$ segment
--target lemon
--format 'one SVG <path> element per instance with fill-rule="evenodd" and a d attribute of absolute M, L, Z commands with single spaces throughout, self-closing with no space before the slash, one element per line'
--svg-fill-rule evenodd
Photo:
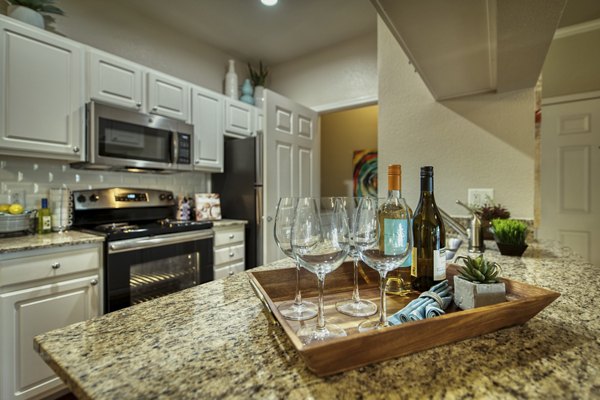
<path fill-rule="evenodd" d="M 15 215 L 22 214 L 24 210 L 23 206 L 20 204 L 16 203 L 9 205 L 8 212 L 11 214 Z"/>
<path fill-rule="evenodd" d="M 9 204 L 0 204 L 0 212 L 7 212 L 10 206 Z"/>

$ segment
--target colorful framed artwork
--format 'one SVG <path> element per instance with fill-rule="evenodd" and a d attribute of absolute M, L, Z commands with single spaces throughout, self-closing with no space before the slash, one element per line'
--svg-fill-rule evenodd
<path fill-rule="evenodd" d="M 377 187 L 378 183 L 377 172 L 377 161 L 378 155 L 377 150 L 357 150 L 354 151 L 352 163 L 353 165 L 353 195 L 356 197 L 365 197 L 369 196 L 373 197 L 377 197 Z"/>

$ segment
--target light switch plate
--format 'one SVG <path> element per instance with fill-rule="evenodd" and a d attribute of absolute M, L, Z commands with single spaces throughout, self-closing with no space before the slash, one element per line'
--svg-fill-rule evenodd
<path fill-rule="evenodd" d="M 490 204 L 494 202 L 494 188 L 468 188 L 468 204 L 472 206 L 481 206 L 487 203 Z"/>

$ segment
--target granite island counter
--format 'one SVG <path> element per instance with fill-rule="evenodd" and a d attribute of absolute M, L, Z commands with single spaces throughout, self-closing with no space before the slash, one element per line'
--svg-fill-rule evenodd
<path fill-rule="evenodd" d="M 383 362 L 321 379 L 309 371 L 281 328 L 274 324 L 252 289 L 245 272 L 213 282 L 35 337 L 34 348 L 80 399 L 118 399 L 279 398 L 294 399 L 349 398 L 596 398 L 600 397 L 600 305 L 598 268 L 582 261 L 568 250 L 547 242 L 530 246 L 522 258 L 500 256 L 492 247 L 485 256 L 504 265 L 502 276 L 561 292 L 559 298 L 526 324 L 502 330 L 476 338 Z M 288 260 L 265 266 L 260 269 L 291 266 Z"/>

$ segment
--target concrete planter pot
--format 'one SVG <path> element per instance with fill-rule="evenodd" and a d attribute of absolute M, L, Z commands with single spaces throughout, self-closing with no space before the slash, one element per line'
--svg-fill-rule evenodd
<path fill-rule="evenodd" d="M 454 303 L 460 308 L 464 310 L 479 307 L 490 305 L 506 301 L 506 290 L 504 282 L 490 284 L 474 283 L 466 280 L 458 276 L 454 276 Z"/>

